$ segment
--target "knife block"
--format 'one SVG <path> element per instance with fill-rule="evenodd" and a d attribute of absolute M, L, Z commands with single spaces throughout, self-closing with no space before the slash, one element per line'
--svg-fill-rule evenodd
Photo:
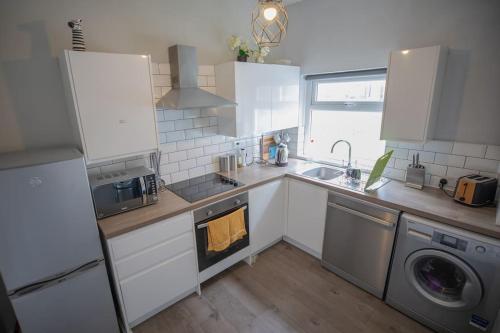
<path fill-rule="evenodd" d="M 415 188 L 421 190 L 423 189 L 425 178 L 425 167 L 421 166 L 422 167 L 416 167 L 408 166 L 407 168 L 406 177 L 406 181 L 405 185 L 409 187 Z"/>

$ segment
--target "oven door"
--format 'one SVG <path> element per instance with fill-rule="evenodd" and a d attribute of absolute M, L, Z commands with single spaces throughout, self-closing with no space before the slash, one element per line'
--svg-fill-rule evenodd
<path fill-rule="evenodd" d="M 126 181 L 116 182 L 100 186 L 93 189 L 93 195 L 96 214 L 97 218 L 102 218 L 122 212 L 140 207 L 144 205 L 145 186 L 143 177 L 137 177 Z"/>
<path fill-rule="evenodd" d="M 249 221 L 248 204 L 245 204 L 238 206 L 206 219 L 195 224 L 196 238 L 198 260 L 199 272 L 200 272 L 246 247 L 249 246 Z M 212 251 L 208 251 L 208 222 L 219 218 L 229 214 L 241 208 L 245 209 L 244 210 L 245 227 L 247 232 L 247 235 L 231 244 L 227 249 L 218 252 Z"/>

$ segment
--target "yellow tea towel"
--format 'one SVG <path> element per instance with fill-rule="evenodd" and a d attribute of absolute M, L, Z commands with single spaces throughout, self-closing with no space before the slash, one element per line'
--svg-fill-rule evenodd
<path fill-rule="evenodd" d="M 244 213 L 244 209 L 241 208 L 232 213 L 212 221 L 208 222 L 208 251 L 223 251 L 234 242 L 244 237 L 247 233 L 245 225 Z"/>

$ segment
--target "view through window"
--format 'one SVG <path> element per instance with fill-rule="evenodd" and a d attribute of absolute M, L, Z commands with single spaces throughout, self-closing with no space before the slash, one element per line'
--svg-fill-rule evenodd
<path fill-rule="evenodd" d="M 348 155 L 347 145 L 341 144 L 336 146 L 332 155 L 330 152 L 331 146 L 335 142 L 342 139 L 350 142 L 352 147 L 352 166 L 364 169 L 371 169 L 377 159 L 384 153 L 385 141 L 380 140 L 380 134 L 385 86 L 385 70 L 375 70 L 373 71 L 364 71 L 329 75 L 325 77 L 309 79 L 311 95 L 308 107 L 306 119 L 306 132 L 305 155 L 318 160 L 328 161 L 337 164 L 347 163 Z"/>

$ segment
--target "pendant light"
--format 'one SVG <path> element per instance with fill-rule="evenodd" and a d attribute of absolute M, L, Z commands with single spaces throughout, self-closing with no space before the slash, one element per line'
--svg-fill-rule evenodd
<path fill-rule="evenodd" d="M 260 47 L 273 47 L 278 46 L 286 34 L 288 23 L 288 16 L 282 0 L 259 0 L 257 5 L 252 13 L 252 35 L 256 43 Z"/>

